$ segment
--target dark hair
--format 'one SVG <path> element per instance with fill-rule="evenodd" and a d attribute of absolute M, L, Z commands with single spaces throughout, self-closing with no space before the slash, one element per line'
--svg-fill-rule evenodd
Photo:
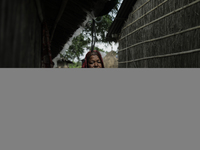
<path fill-rule="evenodd" d="M 101 61 L 101 65 L 102 64 L 104 63 L 102 62 L 100 54 L 94 51 L 90 53 L 87 55 L 87 65 L 88 67 L 89 60 L 92 55 L 97 55 Z"/>
<path fill-rule="evenodd" d="M 104 67 L 104 65 L 102 57 L 99 51 L 95 50 L 93 52 L 89 51 L 86 55 L 84 62 L 82 65 L 82 68 L 88 68 L 88 61 L 92 55 L 97 55 L 101 61 L 102 67 L 103 69 Z"/>
<path fill-rule="evenodd" d="M 100 57 L 99 53 L 95 52 L 95 51 L 92 52 L 87 55 L 87 62 L 89 60 L 92 55 L 96 55 L 100 58 L 98 59 L 101 59 L 101 55 Z"/>

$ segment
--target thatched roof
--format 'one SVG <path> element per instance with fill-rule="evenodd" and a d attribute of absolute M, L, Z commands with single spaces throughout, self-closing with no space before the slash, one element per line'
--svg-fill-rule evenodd
<path fill-rule="evenodd" d="M 117 55 L 115 51 L 112 51 L 108 53 L 107 54 L 103 59 L 104 64 L 105 68 L 118 68 L 118 59 L 116 58 L 116 54 Z"/>
<path fill-rule="evenodd" d="M 117 42 L 119 35 L 124 24 L 128 17 L 128 16 L 131 12 L 133 7 L 137 0 L 123 0 L 123 1 L 116 17 L 114 21 L 111 25 L 108 31 L 107 37 L 106 37 L 108 41 L 113 41 Z"/>
<path fill-rule="evenodd" d="M 41 0 L 41 5 L 43 12 L 43 17 L 45 21 L 46 21 L 50 31 L 50 36 L 52 36 L 51 48 L 52 54 L 52 58 L 55 58 L 60 52 L 63 48 L 67 41 L 72 37 L 74 33 L 86 19 L 87 15 L 86 11 L 87 12 L 92 12 L 94 9 L 95 14 L 99 13 L 95 11 L 103 8 L 103 4 L 108 1 L 106 0 Z M 96 5 L 98 1 L 99 5 Z"/>

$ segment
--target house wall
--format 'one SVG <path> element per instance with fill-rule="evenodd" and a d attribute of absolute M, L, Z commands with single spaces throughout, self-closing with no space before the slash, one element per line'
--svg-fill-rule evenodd
<path fill-rule="evenodd" d="M 0 32 L 0 68 L 27 68 L 40 67 L 42 42 L 42 28 L 41 23 L 39 19 L 36 5 L 35 0 L 1 0 L 0 3 Z"/>
<path fill-rule="evenodd" d="M 132 68 L 136 67 L 143 68 L 190 68 L 199 68 L 200 66 L 200 9 L 200 0 L 137 0 L 133 8 L 132 12 L 129 16 L 123 28 L 121 33 L 121 37 L 119 41 L 119 68 Z"/>

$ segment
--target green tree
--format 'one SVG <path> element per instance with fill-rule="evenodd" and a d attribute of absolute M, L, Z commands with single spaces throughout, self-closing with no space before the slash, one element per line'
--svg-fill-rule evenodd
<path fill-rule="evenodd" d="M 80 56 L 83 56 L 84 50 L 86 49 L 89 51 L 91 48 L 91 41 L 92 21 L 90 21 L 80 35 L 74 38 L 70 47 L 66 50 L 64 54 L 60 54 L 62 58 L 64 58 L 68 60 L 74 61 L 75 57 L 76 58 L 78 59 L 78 63 L 80 63 Z M 105 15 L 101 18 L 101 17 L 96 18 L 98 21 L 102 19 L 102 21 L 101 22 L 96 24 L 96 43 L 102 43 L 106 45 L 111 44 L 106 41 L 106 32 L 107 32 L 115 17 L 117 13 L 122 0 L 118 0 L 118 4 L 112 10 L 109 14 Z M 99 49 L 98 47 L 95 47 L 96 50 L 103 52 L 106 52 L 102 49 Z M 71 68 L 73 66 L 72 64 Z"/>
<path fill-rule="evenodd" d="M 73 64 L 69 64 L 68 67 L 71 68 L 81 68 L 82 63 L 80 62 L 73 62 Z"/>

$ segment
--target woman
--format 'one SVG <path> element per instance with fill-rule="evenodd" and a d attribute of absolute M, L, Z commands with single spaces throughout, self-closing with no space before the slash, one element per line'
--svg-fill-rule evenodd
<path fill-rule="evenodd" d="M 104 68 L 104 65 L 102 57 L 100 53 L 96 50 L 95 50 L 92 52 L 90 51 L 86 54 L 85 61 L 82 66 L 82 68 Z"/>

